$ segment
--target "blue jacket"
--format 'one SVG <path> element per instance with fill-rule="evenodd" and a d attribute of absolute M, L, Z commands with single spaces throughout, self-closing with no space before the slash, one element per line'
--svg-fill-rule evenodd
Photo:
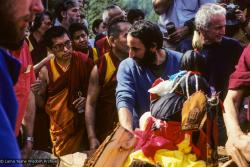
<path fill-rule="evenodd" d="M 18 167 L 22 165 L 20 164 L 6 164 L 2 161 L 8 159 L 14 160 L 19 159 L 20 159 L 20 153 L 19 148 L 16 141 L 15 131 L 15 127 L 17 111 L 17 102 L 13 88 L 14 85 L 18 78 L 19 73 L 20 69 L 20 63 L 14 58 L 8 54 L 5 50 L 0 48 L 0 166 L 9 166 Z"/>

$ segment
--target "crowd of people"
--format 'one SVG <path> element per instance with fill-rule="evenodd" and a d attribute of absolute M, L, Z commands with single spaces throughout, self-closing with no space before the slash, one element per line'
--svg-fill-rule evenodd
<path fill-rule="evenodd" d="M 79 152 L 90 154 L 94 152 L 118 124 L 132 133 L 138 141 L 132 146 L 136 149 L 129 156 L 124 166 L 136 166 L 134 160 L 140 158 L 152 165 L 171 166 L 218 166 L 217 146 L 225 146 L 227 153 L 237 165 L 247 167 L 250 163 L 250 112 L 249 107 L 250 31 L 250 0 L 225 1 L 213 0 L 152 0 L 153 9 L 159 16 L 158 24 L 147 20 L 143 11 L 139 9 L 130 9 L 126 11 L 116 4 L 109 5 L 103 10 L 102 18 L 97 18 L 92 24 L 88 23 L 82 12 L 85 1 L 77 0 L 59 0 L 56 5 L 54 13 L 45 10 L 41 0 L 12 0 L 6 1 L 0 0 L 0 21 L 2 25 L 0 32 L 0 165 L 22 167 L 22 163 L 5 163 L 1 160 L 33 159 L 58 157 Z M 95 36 L 90 39 L 91 30 Z M 169 157 L 168 161 L 162 157 Z"/>

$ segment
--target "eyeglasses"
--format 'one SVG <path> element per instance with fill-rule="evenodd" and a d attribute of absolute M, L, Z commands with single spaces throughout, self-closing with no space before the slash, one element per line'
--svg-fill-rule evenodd
<path fill-rule="evenodd" d="M 72 48 L 72 44 L 70 40 L 67 40 L 66 42 L 59 44 L 55 44 L 57 45 L 52 46 L 52 50 L 53 49 L 56 51 L 63 51 L 65 46 L 67 49 L 71 49 Z"/>

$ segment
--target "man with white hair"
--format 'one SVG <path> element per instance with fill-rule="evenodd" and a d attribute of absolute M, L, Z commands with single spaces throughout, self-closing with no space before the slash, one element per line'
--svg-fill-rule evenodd
<path fill-rule="evenodd" d="M 200 41 L 202 45 L 201 52 L 205 58 L 206 62 L 206 70 L 204 75 L 208 81 L 212 91 L 221 92 L 220 97 L 223 101 L 227 92 L 228 82 L 230 74 L 234 71 L 234 68 L 240 56 L 243 49 L 238 41 L 230 38 L 224 37 L 225 33 L 226 17 L 226 10 L 222 7 L 216 4 L 209 3 L 202 6 L 198 11 L 195 17 L 195 21 L 196 29 L 199 35 Z M 224 145 L 226 140 L 225 134 L 225 130 L 223 120 L 221 115 L 219 118 L 219 145 Z"/>

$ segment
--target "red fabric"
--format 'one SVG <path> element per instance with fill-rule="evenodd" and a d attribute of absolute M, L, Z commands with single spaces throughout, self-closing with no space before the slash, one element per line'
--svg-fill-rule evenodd
<path fill-rule="evenodd" d="M 235 90 L 240 89 L 246 89 L 248 92 L 249 94 L 250 78 L 250 45 L 248 45 L 244 50 L 241 56 L 235 71 L 230 77 L 229 84 L 229 89 Z M 248 121 L 250 121 L 250 109 L 248 109 L 247 116 Z"/>
<path fill-rule="evenodd" d="M 28 103 L 28 99 L 30 91 L 31 84 L 35 81 L 35 75 L 33 67 L 32 59 L 31 58 L 31 54 L 29 50 L 29 47 L 26 41 L 24 41 L 24 43 L 21 49 L 12 52 L 13 55 L 19 60 L 21 64 L 21 68 L 19 77 L 17 82 L 14 88 L 15 90 L 16 95 L 18 103 L 18 111 L 16 125 L 16 130 L 15 128 L 16 137 L 19 133 L 19 131 Z M 29 69 L 30 67 L 30 71 Z"/>
<path fill-rule="evenodd" d="M 168 121 L 170 122 L 163 121 L 159 121 L 160 128 L 155 130 L 151 130 L 152 126 L 156 121 L 156 119 L 152 117 L 148 118 L 147 123 L 148 123 L 145 131 L 137 130 L 134 132 L 138 139 L 135 147 L 135 151 L 141 149 L 145 156 L 150 157 L 154 157 L 156 151 L 160 149 L 176 150 L 178 149 L 176 145 L 180 143 L 180 142 L 184 140 L 185 132 L 181 131 L 181 124 L 178 122 L 174 122 Z"/>
<path fill-rule="evenodd" d="M 246 87 L 249 87 L 250 83 L 250 49 L 250 45 L 248 45 L 244 50 L 241 56 L 237 66 L 235 72 L 231 74 L 229 82 L 229 89 L 233 89 L 233 90 Z"/>
<path fill-rule="evenodd" d="M 99 51 L 99 55 L 102 56 L 106 53 L 112 50 L 111 49 L 111 48 L 109 44 L 106 36 L 102 38 L 97 41 L 96 42 L 96 47 L 98 50 Z"/>

